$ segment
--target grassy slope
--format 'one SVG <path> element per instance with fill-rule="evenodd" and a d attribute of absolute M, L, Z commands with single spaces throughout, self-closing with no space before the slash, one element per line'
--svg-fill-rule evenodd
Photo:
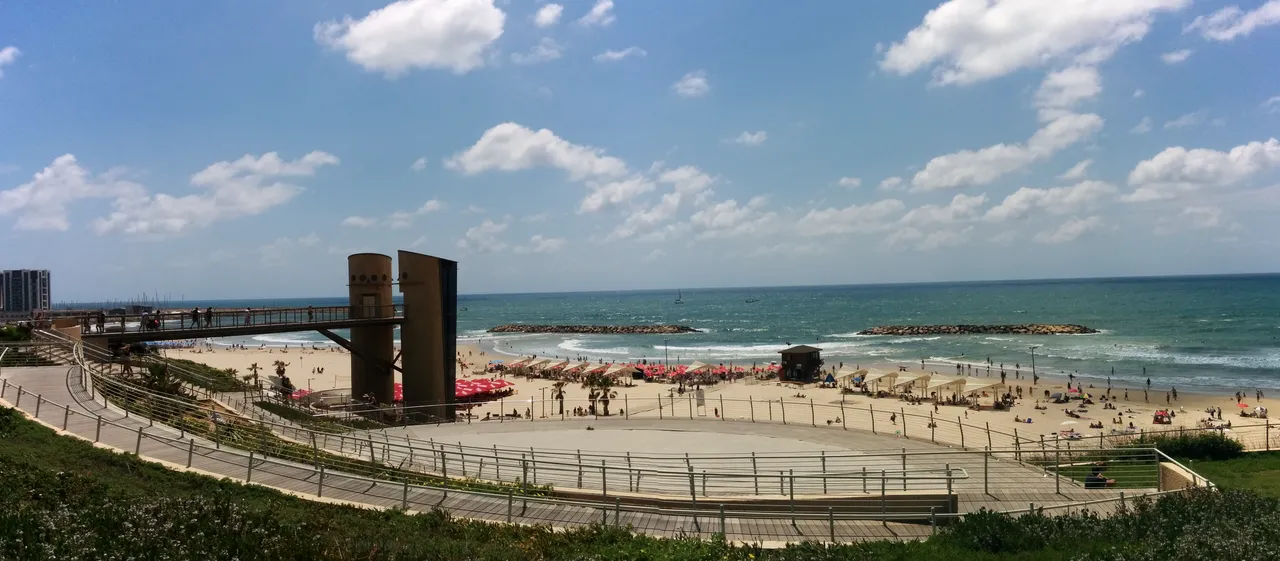
<path fill-rule="evenodd" d="M 1280 502 L 1244 495 L 1203 494 L 1163 500 L 1141 513 L 1104 521 L 1085 516 L 1011 519 L 1001 515 L 974 515 L 931 542 L 908 544 L 881 543 L 831 548 L 809 544 L 776 551 L 731 547 L 715 541 L 658 540 L 600 527 L 559 533 L 544 529 L 452 521 L 440 513 L 414 516 L 315 503 L 266 490 L 168 470 L 132 458 L 96 449 L 81 441 L 61 437 L 5 408 L 0 413 L 0 559 L 133 558 L 141 551 L 156 559 L 548 559 L 697 559 L 734 560 L 899 559 L 1044 560 L 1089 559 L 1223 559 L 1280 550 Z"/>
<path fill-rule="evenodd" d="M 1218 461 L 1185 461 L 1187 467 L 1200 474 L 1224 489 L 1247 489 L 1268 497 L 1280 499 L 1280 452 L 1257 452 L 1246 454 L 1240 458 Z"/>

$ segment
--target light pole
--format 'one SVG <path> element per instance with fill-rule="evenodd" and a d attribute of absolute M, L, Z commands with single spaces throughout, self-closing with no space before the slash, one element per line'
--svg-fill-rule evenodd
<path fill-rule="evenodd" d="M 664 338 L 664 370 L 669 369 L 669 339 Z"/>
<path fill-rule="evenodd" d="M 1040 345 L 1033 345 L 1029 347 L 1031 355 L 1031 363 L 1033 374 L 1033 388 L 1038 378 L 1036 372 L 1035 365 L 1034 356 L 1035 358 L 1034 351 Z"/>

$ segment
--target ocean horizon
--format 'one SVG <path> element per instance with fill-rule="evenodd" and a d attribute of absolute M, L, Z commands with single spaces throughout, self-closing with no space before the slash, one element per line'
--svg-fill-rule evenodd
<path fill-rule="evenodd" d="M 1032 344 L 1041 375 L 1075 375 L 1100 380 L 1111 377 L 1116 386 L 1139 387 L 1149 376 L 1157 387 L 1224 389 L 1280 388 L 1280 273 L 1253 274 L 873 284 L 866 285 L 656 289 L 546 293 L 459 294 L 458 332 L 460 340 L 485 340 L 503 354 L 578 357 L 604 361 L 659 360 L 746 364 L 770 362 L 787 345 L 803 343 L 820 347 L 828 363 L 920 363 L 968 364 L 985 369 L 987 359 L 1010 370 L 1030 365 Z M 1024 336 L 1006 335 L 862 336 L 856 332 L 880 324 L 1019 324 L 1023 323 L 1074 323 L 1101 330 L 1091 335 Z M 672 335 L 609 335 L 489 334 L 485 330 L 503 323 L 625 325 L 678 324 L 699 330 L 695 333 Z M 345 305 L 346 296 L 161 302 L 164 307 L 269 307 Z M 219 340 L 215 343 L 277 346 L 330 344 L 320 334 L 304 332 Z"/>

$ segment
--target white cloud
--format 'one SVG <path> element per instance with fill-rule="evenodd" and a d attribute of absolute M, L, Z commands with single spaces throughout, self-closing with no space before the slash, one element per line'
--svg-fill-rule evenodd
<path fill-rule="evenodd" d="M 367 228 L 377 224 L 377 219 L 371 217 L 355 216 L 351 216 L 344 219 L 341 223 L 341 226 L 359 228 Z"/>
<path fill-rule="evenodd" d="M 757 247 L 746 254 L 747 258 L 785 258 L 806 257 L 820 255 L 826 253 L 826 248 L 819 244 L 787 242 L 764 246 Z"/>
<path fill-rule="evenodd" d="M 1104 61 L 1123 45 L 1141 40 L 1148 33 L 1156 13 L 1181 10 L 1191 4 L 1191 0 L 1060 0 L 1053 2 L 1038 0 L 949 0 L 926 14 L 921 24 L 887 49 L 880 63 L 881 69 L 904 76 L 931 67 L 935 84 L 970 84 L 1005 75 L 1021 69 L 1038 67 L 1063 60 L 1092 65 Z"/>
<path fill-rule="evenodd" d="M 320 239 L 314 232 L 306 236 L 293 239 L 286 237 L 281 237 L 268 244 L 259 247 L 259 255 L 263 264 L 269 266 L 283 266 L 290 256 L 295 256 L 301 253 L 309 253 L 309 250 L 315 247 L 320 243 Z"/>
<path fill-rule="evenodd" d="M 628 171 L 625 162 L 618 158 L 605 155 L 604 150 L 588 146 L 573 144 L 557 136 L 547 128 L 535 131 L 513 122 L 506 122 L 488 129 L 474 145 L 446 160 L 445 164 L 447 168 L 469 175 L 473 175 L 492 170 L 515 171 L 541 167 L 554 167 L 568 172 L 572 180 L 582 180 L 590 178 L 607 178 L 625 175 Z"/>
<path fill-rule="evenodd" d="M 424 157 L 420 157 L 411 164 L 410 169 L 414 171 L 421 171 L 425 169 L 428 163 L 428 159 Z"/>
<path fill-rule="evenodd" d="M 537 45 L 533 46 L 528 53 L 511 53 L 511 59 L 516 64 L 535 64 L 552 61 L 561 58 L 562 54 L 562 46 L 557 43 L 551 38 L 542 38 Z"/>
<path fill-rule="evenodd" d="M 551 3 L 544 5 L 538 9 L 533 18 L 535 26 L 539 28 L 545 28 L 555 25 L 560 19 L 563 12 L 563 5 Z"/>
<path fill-rule="evenodd" d="M 889 191 L 900 190 L 903 184 L 903 178 L 896 176 L 889 177 L 881 181 L 878 185 L 878 189 L 885 191 Z"/>
<path fill-rule="evenodd" d="M 471 214 L 482 214 L 486 212 L 485 208 L 475 205 L 468 205 L 464 211 Z"/>
<path fill-rule="evenodd" d="M 1160 59 L 1167 65 L 1175 65 L 1184 62 L 1192 55 L 1193 51 L 1189 49 L 1182 49 L 1161 54 Z"/>
<path fill-rule="evenodd" d="M 631 201 L 637 196 L 654 190 L 657 186 L 650 180 L 642 176 L 636 176 L 626 179 L 594 185 L 591 193 L 580 202 L 579 213 L 591 213 L 603 211 Z"/>
<path fill-rule="evenodd" d="M 1249 177 L 1273 168 L 1280 167 L 1280 142 L 1273 138 L 1264 142 L 1254 141 L 1245 145 L 1237 146 L 1226 152 L 1209 149 L 1187 149 L 1183 147 L 1168 147 L 1151 159 L 1140 162 L 1130 173 L 1127 181 L 1137 189 L 1124 197 L 1130 202 L 1142 202 L 1174 198 L 1180 193 L 1193 191 L 1203 187 L 1226 186 L 1241 182 Z"/>
<path fill-rule="evenodd" d="M 885 238 L 885 246 L 889 249 L 897 249 L 907 247 L 920 251 L 930 251 L 938 249 L 962 245 L 968 241 L 973 230 L 972 225 L 958 230 L 938 230 L 926 234 L 913 227 L 905 227 L 894 230 Z"/>
<path fill-rule="evenodd" d="M 32 180 L 15 188 L 0 192 L 0 215 L 17 214 L 14 230 L 39 230 L 66 231 L 70 229 L 69 206 L 79 200 L 93 198 L 123 198 L 134 199 L 145 196 L 145 190 L 141 185 L 119 178 L 119 171 L 94 176 L 81 166 L 74 155 L 66 154 L 55 159 L 49 166 L 33 175 Z"/>
<path fill-rule="evenodd" d="M 856 232 L 873 232 L 886 230 L 891 227 L 890 216 L 903 211 L 906 206 L 898 199 L 885 199 L 880 201 L 859 206 L 855 204 L 842 208 L 830 208 L 810 211 L 799 221 L 798 228 L 799 233 L 809 236 L 823 236 Z"/>
<path fill-rule="evenodd" d="M 700 97 L 706 95 L 710 90 L 710 86 L 708 76 L 706 72 L 702 70 L 698 70 L 685 74 L 682 78 L 672 85 L 672 89 L 680 96 L 690 98 Z"/>
<path fill-rule="evenodd" d="M 1145 91 L 1142 89 L 1136 89 L 1133 94 L 1132 97 L 1135 99 L 1141 98 L 1145 95 Z"/>
<path fill-rule="evenodd" d="M 644 262 L 655 262 L 661 259 L 667 255 L 665 251 L 661 249 L 653 249 L 650 253 L 646 255 L 643 259 Z"/>
<path fill-rule="evenodd" d="M 1075 65 L 1065 69 L 1049 73 L 1044 79 L 1035 95 L 1035 104 L 1039 111 L 1040 120 L 1048 122 L 1070 114 L 1073 108 L 1082 102 L 1095 98 L 1102 91 L 1100 75 L 1095 66 Z"/>
<path fill-rule="evenodd" d="M 837 182 L 838 185 L 843 187 L 854 188 L 860 187 L 863 181 L 859 178 L 846 176 L 847 177 L 841 177 Z"/>
<path fill-rule="evenodd" d="M 1130 134 L 1147 134 L 1152 128 L 1153 123 L 1151 118 L 1148 116 L 1144 116 L 1141 121 L 1130 130 Z"/>
<path fill-rule="evenodd" d="M 315 25 L 314 36 L 319 43 L 345 53 L 347 59 L 370 71 L 380 72 L 393 78 L 414 69 L 446 69 L 462 74 L 484 65 L 488 49 L 503 34 L 506 14 L 494 5 L 494 0 L 399 0 L 368 14 L 358 21 L 348 16 L 341 21 L 331 21 Z"/>
<path fill-rule="evenodd" d="M 325 152 L 313 151 L 296 160 L 284 161 L 274 151 L 258 157 L 246 155 L 237 160 L 218 162 L 193 175 L 189 183 L 201 190 L 196 194 L 177 196 L 160 193 L 153 195 L 140 194 L 118 198 L 113 204 L 115 210 L 107 217 L 95 220 L 93 226 L 98 233 L 118 232 L 132 235 L 153 236 L 177 234 L 193 229 L 206 227 L 217 221 L 259 214 L 287 202 L 303 191 L 301 187 L 282 181 L 283 177 L 311 177 L 322 166 L 339 164 L 338 158 Z"/>
<path fill-rule="evenodd" d="M 538 234 L 531 237 L 528 245 L 517 246 L 513 248 L 514 252 L 523 254 L 532 253 L 537 254 L 552 253 L 560 251 L 565 246 L 566 242 L 563 238 L 551 238 Z"/>
<path fill-rule="evenodd" d="M 1240 230 L 1240 225 L 1229 219 L 1223 209 L 1213 206 L 1190 206 L 1183 209 L 1180 222 L 1198 230 L 1211 229 L 1226 229 L 1232 231 Z"/>
<path fill-rule="evenodd" d="M 525 215 L 520 218 L 521 222 L 532 223 L 536 223 L 546 221 L 549 217 L 549 213 L 537 213 L 539 214 Z"/>
<path fill-rule="evenodd" d="M 1093 114 L 1066 114 L 1048 123 L 1034 134 L 1025 144 L 998 144 L 975 151 L 965 150 L 933 158 L 912 180 L 913 187 L 918 190 L 931 190 L 987 184 L 1006 174 L 1019 170 L 1034 162 L 1048 157 L 1095 134 L 1103 126 L 1103 118 Z"/>
<path fill-rule="evenodd" d="M 468 229 L 462 238 L 458 240 L 457 246 L 464 251 L 472 251 L 480 253 L 488 253 L 502 251 L 508 246 L 496 237 L 507 230 L 508 225 L 504 223 L 495 223 L 486 219 L 479 225 Z"/>
<path fill-rule="evenodd" d="M 603 27 L 608 26 L 615 22 L 616 18 L 613 13 L 614 4 L 612 0 L 598 0 L 588 13 L 577 20 L 579 24 L 589 27 L 594 26 Z"/>
<path fill-rule="evenodd" d="M 1280 24 L 1280 0 L 1270 0 L 1254 10 L 1247 13 L 1235 5 L 1223 8 L 1207 16 L 1200 16 L 1184 28 L 1184 32 L 1198 31 L 1205 39 L 1216 41 L 1229 41 L 1250 35 L 1255 29 Z"/>
<path fill-rule="evenodd" d="M 1059 179 L 1068 180 L 1075 180 L 1082 179 L 1087 173 L 1088 169 L 1092 163 L 1093 159 L 1087 159 L 1079 162 L 1060 176 Z"/>
<path fill-rule="evenodd" d="M 984 216 L 984 220 L 997 222 L 1026 218 L 1032 211 L 1038 209 L 1048 213 L 1062 215 L 1093 208 L 1104 199 L 1114 196 L 1119 191 L 1114 185 L 1100 181 L 1084 181 L 1072 186 L 1045 189 L 1024 187 L 1006 197 L 1002 203 L 988 210 Z"/>
<path fill-rule="evenodd" d="M 760 146 L 767 140 L 767 133 L 762 130 L 761 131 L 751 132 L 744 131 L 729 141 L 733 143 L 749 146 Z"/>
<path fill-rule="evenodd" d="M 411 247 L 416 248 L 420 248 L 425 246 L 430 242 L 426 236 L 420 236 L 411 243 Z"/>
<path fill-rule="evenodd" d="M 1262 108 L 1266 110 L 1269 113 L 1280 113 L 1280 96 L 1273 96 L 1261 104 Z"/>
<path fill-rule="evenodd" d="M 1204 118 L 1204 112 L 1193 112 L 1181 116 L 1176 119 L 1167 122 L 1163 125 L 1165 129 L 1185 128 L 1197 125 L 1203 122 Z"/>
<path fill-rule="evenodd" d="M 938 224 L 945 224 L 970 220 L 976 218 L 987 199 L 985 194 L 974 196 L 956 194 L 948 205 L 944 206 L 932 205 L 924 205 L 908 212 L 900 219 L 901 223 L 916 226 L 924 226 Z"/>
<path fill-rule="evenodd" d="M 608 50 L 593 57 L 594 62 L 614 62 L 622 60 L 629 57 L 644 57 L 648 55 L 645 50 L 635 46 L 632 46 L 622 50 Z"/>
<path fill-rule="evenodd" d="M 1038 243 L 1053 244 L 1067 243 L 1074 241 L 1084 234 L 1095 231 L 1101 228 L 1103 224 L 1102 218 L 1097 215 L 1082 219 L 1074 216 L 1055 229 L 1043 231 L 1035 235 L 1033 239 Z"/>
<path fill-rule="evenodd" d="M 730 199 L 701 209 L 690 217 L 689 222 L 699 233 L 699 238 L 707 239 L 751 236 L 765 233 L 768 226 L 776 217 L 776 213 L 765 211 L 767 200 L 763 197 L 754 197 L 744 205 L 739 205 L 736 200 Z"/>
<path fill-rule="evenodd" d="M 609 235 L 607 239 L 624 239 L 639 236 L 654 239 L 674 232 L 667 230 L 659 230 L 657 227 L 673 219 L 680 210 L 691 205 L 702 205 L 713 193 L 711 187 L 719 178 L 707 174 L 695 166 L 687 165 L 678 168 L 658 171 L 656 181 L 660 183 L 672 186 L 672 190 L 662 196 L 658 203 L 648 208 L 629 213 L 624 221 Z"/>
<path fill-rule="evenodd" d="M 413 211 L 398 211 L 391 214 L 388 219 L 388 226 L 393 229 L 405 229 L 411 227 L 414 220 L 418 217 L 440 210 L 443 206 L 438 200 L 432 199 Z"/>
<path fill-rule="evenodd" d="M 4 77 L 3 68 L 14 63 L 21 52 L 16 46 L 7 46 L 0 50 L 0 77 Z"/>

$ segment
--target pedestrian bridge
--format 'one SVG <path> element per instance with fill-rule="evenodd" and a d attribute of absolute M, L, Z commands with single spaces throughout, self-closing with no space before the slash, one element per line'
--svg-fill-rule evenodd
<path fill-rule="evenodd" d="M 158 341 L 215 338 L 307 331 L 318 331 L 332 338 L 330 330 L 375 325 L 395 325 L 404 321 L 404 305 L 384 306 L 336 306 L 320 307 L 225 309 L 175 311 L 138 314 L 107 314 L 99 312 L 84 312 L 80 317 L 80 338 L 87 343 L 102 346 Z"/>

